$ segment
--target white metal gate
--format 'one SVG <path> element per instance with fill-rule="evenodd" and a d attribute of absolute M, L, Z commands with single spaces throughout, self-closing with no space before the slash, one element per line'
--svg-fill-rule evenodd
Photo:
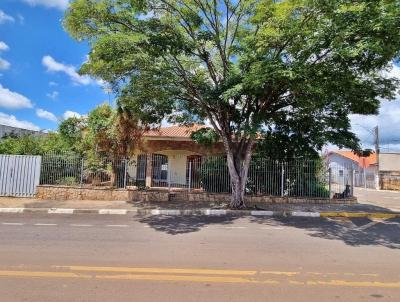
<path fill-rule="evenodd" d="M 32 196 L 36 193 L 36 188 L 39 184 L 41 161 L 41 156 L 17 155 L 0 155 L 0 196 L 8 196 L 27 197 Z"/>

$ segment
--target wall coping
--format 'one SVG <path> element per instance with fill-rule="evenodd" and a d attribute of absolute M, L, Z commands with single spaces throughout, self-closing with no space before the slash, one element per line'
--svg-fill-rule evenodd
<path fill-rule="evenodd" d="M 79 189 L 92 190 L 96 190 L 107 191 L 105 190 L 112 191 L 136 191 L 132 189 L 117 188 L 103 187 L 95 187 L 77 186 L 58 185 L 39 185 L 36 187 L 45 188 L 51 188 L 70 189 Z"/>

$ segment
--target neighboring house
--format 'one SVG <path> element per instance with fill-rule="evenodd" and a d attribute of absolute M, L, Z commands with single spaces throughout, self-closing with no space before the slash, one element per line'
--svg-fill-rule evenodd
<path fill-rule="evenodd" d="M 32 130 L 15 127 L 10 126 L 2 124 L 0 124 L 0 139 L 8 135 L 14 135 L 18 136 L 25 135 L 42 135 L 43 133 L 44 132 Z"/>
<path fill-rule="evenodd" d="M 372 153 L 367 157 L 358 156 L 358 155 L 351 151 L 343 151 L 340 150 L 336 151 L 332 151 L 328 153 L 328 158 L 329 166 L 336 169 L 334 170 L 338 172 L 331 176 L 334 183 L 345 182 L 350 183 L 354 181 L 354 186 L 372 188 L 376 188 L 377 184 L 378 167 L 377 166 L 377 158 L 375 153 Z M 355 178 L 351 179 L 353 174 Z"/>
<path fill-rule="evenodd" d="M 141 145 L 140 150 L 136 151 L 132 159 L 136 163 L 128 171 L 131 178 L 141 181 L 148 187 L 164 187 L 170 185 L 175 187 L 186 186 L 190 183 L 196 184 L 196 170 L 200 167 L 203 156 L 218 155 L 222 155 L 224 151 L 222 143 L 217 143 L 209 147 L 203 146 L 198 144 L 191 139 L 191 134 L 196 131 L 205 126 L 199 125 L 191 126 L 177 126 L 163 127 L 157 130 L 150 130 L 144 134 Z"/>

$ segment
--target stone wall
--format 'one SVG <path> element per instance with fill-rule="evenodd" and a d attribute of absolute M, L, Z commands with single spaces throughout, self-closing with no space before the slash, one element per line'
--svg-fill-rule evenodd
<path fill-rule="evenodd" d="M 133 189 L 121 189 L 99 188 L 77 187 L 42 185 L 37 187 L 37 191 L 36 198 L 46 200 L 109 200 L 128 201 L 151 202 L 200 202 L 205 203 L 209 202 L 218 203 L 229 203 L 231 194 L 221 193 L 217 194 L 213 193 L 192 193 L 184 192 L 152 191 L 141 191 Z M 258 204 L 296 204 L 300 203 L 325 204 L 352 204 L 357 203 L 356 198 L 338 199 L 318 198 L 296 197 L 257 196 L 246 196 L 245 201 L 247 205 Z"/>
<path fill-rule="evenodd" d="M 172 193 L 157 191 L 138 191 L 132 195 L 132 201 L 161 202 L 169 201 L 178 202 L 194 202 L 192 203 L 200 202 L 204 203 L 211 202 L 229 203 L 231 195 L 222 193 L 218 194 L 214 193 L 194 193 L 180 192 Z M 357 199 L 355 198 L 337 199 L 319 198 L 295 197 L 287 197 L 265 196 L 246 196 L 245 201 L 247 205 L 258 204 L 296 204 L 300 203 L 317 204 L 353 204 L 357 203 Z"/>
<path fill-rule="evenodd" d="M 58 186 L 54 186 L 42 185 L 37 187 L 37 191 L 36 198 L 46 200 L 108 200 L 127 201 L 132 200 L 132 191 L 123 189 L 96 188 L 78 187 Z"/>
<path fill-rule="evenodd" d="M 379 177 L 380 185 L 380 189 L 385 190 L 400 190 L 400 172 L 398 171 L 388 171 L 386 172 L 381 172 Z"/>

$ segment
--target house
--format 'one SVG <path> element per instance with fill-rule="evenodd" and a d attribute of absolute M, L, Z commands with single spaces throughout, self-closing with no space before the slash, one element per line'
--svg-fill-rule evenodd
<path fill-rule="evenodd" d="M 200 166 L 204 156 L 220 155 L 224 153 L 223 145 L 219 142 L 209 147 L 198 144 L 191 139 L 191 134 L 205 126 L 201 125 L 183 126 L 177 126 L 175 125 L 145 132 L 142 138 L 142 142 L 140 148 L 134 153 L 132 166 L 128 171 L 130 177 L 142 182 L 142 184 L 148 187 L 160 187 L 173 186 L 174 188 L 196 186 L 197 182 L 196 175 L 196 171 Z"/>
<path fill-rule="evenodd" d="M 354 182 L 354 186 L 362 187 L 375 188 L 377 187 L 377 179 L 378 171 L 377 158 L 376 153 L 372 153 L 368 156 L 359 156 L 351 151 L 345 151 L 340 150 L 329 152 L 327 156 L 329 166 L 334 168 L 338 173 L 331 176 L 333 182 L 340 182 L 344 180 L 348 182 Z"/>
<path fill-rule="evenodd" d="M 17 136 L 26 135 L 43 135 L 43 132 L 39 131 L 21 128 L 17 127 L 9 126 L 4 124 L 0 124 L 0 139 L 8 135 L 13 135 Z"/>

